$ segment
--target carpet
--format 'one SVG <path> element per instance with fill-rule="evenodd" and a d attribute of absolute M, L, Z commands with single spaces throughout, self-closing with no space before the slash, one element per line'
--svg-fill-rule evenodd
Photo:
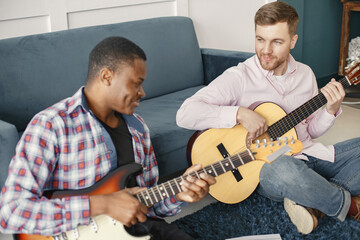
<path fill-rule="evenodd" d="M 238 204 L 231 205 L 218 202 L 212 204 L 192 214 L 179 219 L 174 222 L 181 229 L 197 239 L 216 240 L 252 235 L 269 234 L 280 234 L 282 239 L 314 239 L 318 240 L 325 239 L 349 239 L 351 240 L 360 239 L 360 223 L 352 219 L 348 218 L 343 222 L 338 221 L 327 216 L 320 219 L 318 228 L 309 235 L 303 235 L 298 233 L 294 225 L 292 224 L 283 207 L 283 203 L 270 200 L 254 192 L 250 197 Z"/>

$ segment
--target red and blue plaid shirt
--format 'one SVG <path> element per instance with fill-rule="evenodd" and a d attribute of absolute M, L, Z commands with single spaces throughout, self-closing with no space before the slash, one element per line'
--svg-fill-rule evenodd
<path fill-rule="evenodd" d="M 112 169 L 110 155 L 105 141 L 103 128 L 101 124 L 87 107 L 82 87 L 73 96 L 58 103 L 37 114 L 30 122 L 17 145 L 16 153 L 11 162 L 7 179 L 0 196 L 0 229 L 5 233 L 21 232 L 31 234 L 52 235 L 73 229 L 79 225 L 88 225 L 90 218 L 89 198 L 85 195 L 81 196 L 68 197 L 61 199 L 48 199 L 43 196 L 44 191 L 52 189 L 60 190 L 69 189 L 82 189 L 92 185 L 102 178 Z M 143 166 L 143 173 L 136 177 L 139 187 L 151 187 L 157 184 L 158 176 L 158 168 L 151 142 L 149 130 L 142 118 L 134 114 L 124 117 L 132 136 L 135 161 Z M 148 216 L 168 216 L 173 215 L 180 211 L 181 202 L 176 202 L 175 198 L 171 197 L 149 208 Z"/>

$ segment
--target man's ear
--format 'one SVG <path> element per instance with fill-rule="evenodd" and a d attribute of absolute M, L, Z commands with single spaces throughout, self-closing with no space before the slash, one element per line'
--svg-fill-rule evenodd
<path fill-rule="evenodd" d="M 298 39 L 298 35 L 296 34 L 292 37 L 291 42 L 290 49 L 293 49 L 295 46 Z"/>
<path fill-rule="evenodd" d="M 105 67 L 100 70 L 100 79 L 101 83 L 107 85 L 105 86 L 110 86 L 112 82 L 113 76 L 113 71 L 112 71 L 108 68 Z"/>

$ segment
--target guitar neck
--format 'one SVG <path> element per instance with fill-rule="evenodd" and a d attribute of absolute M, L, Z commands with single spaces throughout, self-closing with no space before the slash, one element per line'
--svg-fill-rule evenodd
<path fill-rule="evenodd" d="M 139 201 L 149 207 L 156 203 L 176 194 L 182 192 L 181 186 L 181 182 L 189 176 L 200 178 L 200 174 L 203 173 L 211 175 L 214 177 L 216 177 L 254 160 L 254 158 L 249 149 L 245 151 L 237 154 L 226 158 L 213 164 L 207 166 L 198 171 L 192 172 L 188 174 L 181 176 L 156 186 L 145 190 L 135 195 Z"/>
<path fill-rule="evenodd" d="M 270 138 L 275 139 L 283 135 L 298 124 L 309 116 L 324 105 L 325 105 L 327 101 L 323 93 L 319 93 L 319 94 L 308 101 L 275 123 L 268 128 L 267 133 L 269 134 Z M 347 79 L 344 77 L 337 82 L 340 82 L 345 89 L 351 85 Z"/>

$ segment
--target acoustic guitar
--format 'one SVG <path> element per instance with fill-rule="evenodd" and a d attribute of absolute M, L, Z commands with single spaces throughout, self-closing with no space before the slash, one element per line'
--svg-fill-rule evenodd
<path fill-rule="evenodd" d="M 293 111 L 288 114 L 279 106 L 273 103 L 267 102 L 259 105 L 253 110 L 266 118 L 266 124 L 269 126 L 267 132 L 253 140 L 249 139 L 247 131 L 241 124 L 229 129 L 211 129 L 196 132 L 189 141 L 188 148 L 188 159 L 194 164 L 200 164 L 207 165 L 219 160 L 227 154 L 231 155 L 235 154 L 247 146 L 253 141 L 260 143 L 269 141 L 280 138 L 297 138 L 297 134 L 294 127 L 328 102 L 322 93 L 321 93 L 316 96 Z M 259 182 L 259 175 L 264 162 L 260 161 L 254 161 L 236 169 L 236 175 L 229 172 L 223 175 L 217 179 L 217 184 L 211 186 L 209 193 L 217 200 L 225 203 L 232 204 L 240 202 L 247 198 L 256 188 Z M 359 83 L 360 68 L 359 63 L 355 63 L 354 67 L 347 73 L 347 75 L 339 80 L 343 87 L 346 88 Z M 223 146 L 219 149 L 219 144 Z"/>
<path fill-rule="evenodd" d="M 297 140 L 282 141 L 259 148 L 256 144 L 251 145 L 250 148 L 238 153 L 232 157 L 228 157 L 209 165 L 205 166 L 201 170 L 192 172 L 181 176 L 140 192 L 135 195 L 137 199 L 148 207 L 150 207 L 156 203 L 161 201 L 182 191 L 181 186 L 181 182 L 189 175 L 196 178 L 200 178 L 200 173 L 205 173 L 217 177 L 242 165 L 248 165 L 245 163 L 253 162 L 255 158 L 267 161 L 272 161 L 282 154 L 289 152 L 300 152 L 302 148 L 302 143 Z M 15 240 L 99 240 L 112 239 L 114 235 L 119 239 L 133 240 L 137 239 L 140 240 L 150 239 L 150 236 L 133 236 L 129 234 L 121 223 L 105 215 L 101 215 L 91 219 L 90 224 L 86 226 L 79 226 L 77 229 L 54 236 L 48 236 L 21 234 L 14 235 Z M 119 168 L 110 173 L 94 185 L 88 188 L 79 190 L 59 191 L 48 191 L 43 194 L 50 199 L 81 195 L 95 195 L 106 194 L 118 191 L 125 188 L 128 177 L 141 173 L 142 166 L 134 163 Z"/>

